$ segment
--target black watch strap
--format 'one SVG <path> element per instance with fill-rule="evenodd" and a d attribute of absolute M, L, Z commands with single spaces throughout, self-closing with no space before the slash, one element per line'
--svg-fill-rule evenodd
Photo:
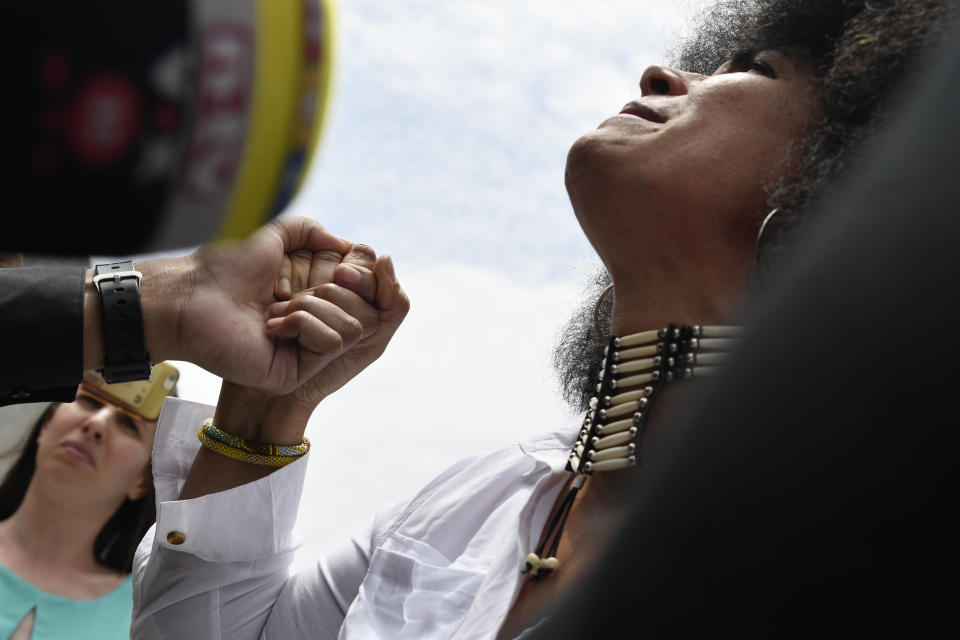
<path fill-rule="evenodd" d="M 94 283 L 99 291 L 103 313 L 105 356 L 102 374 L 107 383 L 113 383 L 149 379 L 151 368 L 150 357 L 146 350 L 140 295 L 141 274 L 133 270 L 132 261 L 96 265 Z"/>

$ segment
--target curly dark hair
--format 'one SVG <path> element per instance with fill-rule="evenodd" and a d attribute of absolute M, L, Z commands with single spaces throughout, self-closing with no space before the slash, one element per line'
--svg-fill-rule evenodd
<path fill-rule="evenodd" d="M 729 0 L 713 5 L 700 17 L 698 30 L 671 53 L 674 64 L 682 69 L 708 74 L 739 51 L 770 49 L 798 50 L 814 67 L 814 80 L 819 98 L 820 118 L 810 135 L 801 143 L 802 163 L 795 179 L 784 178 L 771 188 L 770 207 L 779 207 L 787 224 L 780 228 L 779 236 L 764 247 L 764 264 L 774 263 L 778 252 L 798 228 L 808 221 L 818 202 L 826 197 L 839 176 L 845 175 L 858 164 L 865 143 L 883 128 L 891 112 L 890 105 L 902 92 L 896 90 L 912 80 L 911 67 L 941 38 L 955 16 L 954 3 L 944 0 Z"/>
<path fill-rule="evenodd" d="M 819 201 L 826 197 L 837 182 L 859 164 L 865 143 L 884 127 L 899 88 L 912 81 L 911 67 L 955 24 L 956 15 L 952 0 L 721 0 L 701 13 L 691 36 L 678 43 L 668 55 L 673 66 L 689 71 L 708 74 L 740 52 L 770 49 L 796 51 L 813 66 L 821 116 L 810 134 L 800 142 L 801 160 L 799 172 L 768 186 L 770 208 L 779 207 L 781 224 L 762 248 L 761 258 L 764 269 L 775 263 L 797 230 L 806 224 Z M 592 378 L 602 357 L 603 342 L 594 334 L 592 299 L 576 312 L 562 334 L 553 356 L 564 398 L 577 410 L 585 410 L 592 391 Z M 611 280 L 605 272 L 597 275 L 588 292 L 594 299 Z M 601 314 L 609 322 L 613 295 L 605 298 Z"/>

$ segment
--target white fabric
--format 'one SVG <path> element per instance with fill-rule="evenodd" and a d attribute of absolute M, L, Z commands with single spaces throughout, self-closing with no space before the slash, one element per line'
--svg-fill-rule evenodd
<path fill-rule="evenodd" d="M 290 577 L 288 570 L 298 540 L 293 530 L 307 459 L 300 460 L 257 481 L 224 492 L 186 501 L 176 500 L 199 444 L 195 434 L 203 420 L 213 415 L 214 408 L 169 398 L 161 415 L 153 460 L 158 506 L 157 524 L 140 544 L 134 562 L 134 638 L 286 640 L 292 638 L 393 639 L 494 638 L 525 578 L 518 572 L 527 553 L 534 548 L 554 502 L 567 476 L 562 469 L 579 425 L 486 455 L 460 461 L 446 470 L 408 502 L 386 508 L 377 515 L 370 531 L 308 569 Z M 166 541 L 169 531 L 181 531 L 187 539 L 179 547 Z"/>

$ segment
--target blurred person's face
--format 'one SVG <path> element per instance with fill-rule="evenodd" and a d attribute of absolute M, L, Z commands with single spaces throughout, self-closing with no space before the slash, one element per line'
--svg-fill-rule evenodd
<path fill-rule="evenodd" d="M 140 418 L 89 393 L 80 387 L 74 402 L 60 405 L 47 420 L 39 433 L 35 479 L 62 485 L 66 491 L 77 490 L 84 500 L 109 508 L 116 508 L 127 498 L 134 500 L 143 496 L 149 489 L 151 481 L 148 466 L 157 423 Z"/>

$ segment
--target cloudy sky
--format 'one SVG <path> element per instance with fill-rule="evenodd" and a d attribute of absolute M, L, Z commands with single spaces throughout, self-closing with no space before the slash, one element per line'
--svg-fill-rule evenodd
<path fill-rule="evenodd" d="M 298 564 L 343 541 L 369 523 L 379 504 L 409 496 L 457 458 L 501 446 L 576 420 L 560 402 L 549 358 L 558 330 L 580 298 L 585 280 L 599 266 L 575 222 L 562 181 L 566 152 L 573 141 L 639 95 L 637 84 L 645 65 L 662 61 L 665 48 L 683 28 L 691 3 L 660 0 L 466 0 L 443 3 L 432 0 L 340 0 L 339 55 L 331 113 L 321 150 L 305 185 L 288 212 L 314 217 L 338 234 L 394 256 L 399 276 L 413 303 L 408 319 L 381 360 L 316 410 L 307 431 L 315 447 L 301 509 L 300 526 L 306 540 Z M 205 373 L 185 366 L 180 391 L 184 397 L 215 403 L 219 381 Z"/>

